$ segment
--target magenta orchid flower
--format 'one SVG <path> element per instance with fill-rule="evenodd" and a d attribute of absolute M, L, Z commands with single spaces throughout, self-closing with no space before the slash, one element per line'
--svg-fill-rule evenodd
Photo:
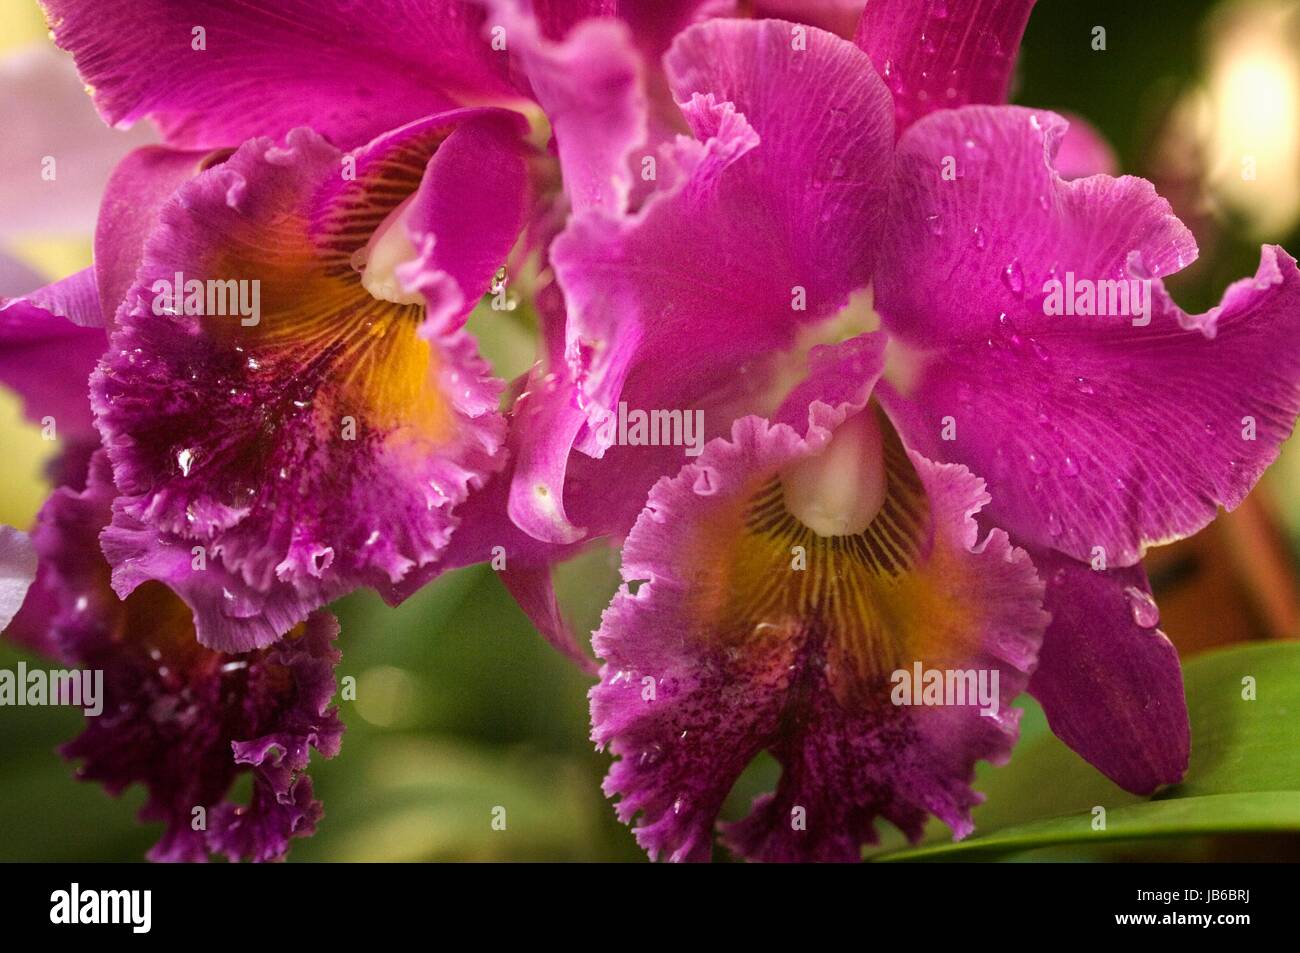
<path fill-rule="evenodd" d="M 230 652 L 268 645 L 314 609 L 362 583 L 384 588 L 436 556 L 454 527 L 453 507 L 493 469 L 505 424 L 496 410 L 499 388 L 460 324 L 513 245 L 523 215 L 524 163 L 511 113 L 449 113 L 404 127 L 347 157 L 311 132 L 291 133 L 283 147 L 258 138 L 184 186 L 164 209 L 118 317 L 109 353 L 92 383 L 93 402 L 121 495 L 106 539 L 121 595 L 148 579 L 165 580 L 194 607 L 200 641 Z M 211 315 L 166 301 L 159 317 L 159 292 L 183 282 L 178 274 L 257 289 L 261 313 L 251 316 Z M 345 157 L 355 161 L 355 180 L 339 176 Z M 194 567 L 193 547 L 204 547 L 207 558 Z"/>
<path fill-rule="evenodd" d="M 1057 735 L 1121 786 L 1143 794 L 1179 779 L 1187 766 L 1188 723 L 1176 650 L 1163 634 L 1140 560 L 1146 546 L 1190 535 L 1242 499 L 1276 455 L 1300 410 L 1300 358 L 1289 343 L 1300 328 L 1300 274 L 1281 248 L 1264 247 L 1257 275 L 1233 285 L 1210 313 L 1189 316 L 1172 302 L 1159 280 L 1195 259 L 1192 236 L 1144 180 L 1080 174 L 1107 155 L 1086 137 L 1071 143 L 1070 181 L 1052 167 L 1067 124 L 1048 112 L 975 103 L 1001 101 L 1031 4 L 869 4 L 855 45 L 794 23 L 714 21 L 685 30 L 665 58 L 668 81 L 694 134 L 665 148 L 660 187 L 622 215 L 606 207 L 576 214 L 551 251 L 568 312 L 566 347 L 550 392 L 526 396 L 552 425 L 513 458 L 508 489 L 496 481 L 494 508 L 507 491 L 513 521 L 532 537 L 530 576 L 514 586 L 539 627 L 564 625 L 546 579 L 547 566 L 589 537 L 626 535 L 622 590 L 594 639 L 604 665 L 592 701 L 595 740 L 620 756 L 606 786 L 650 852 L 684 860 L 705 857 L 721 800 L 755 752 L 770 749 L 786 769 L 780 787 L 727 835 L 746 857 L 854 859 L 880 816 L 918 837 L 923 815 L 934 814 L 965 834 L 974 761 L 1006 752 L 888 705 L 890 663 L 1000 668 L 1004 685 L 1028 684 Z M 990 572 L 971 573 L 994 590 L 944 601 L 920 598 L 898 612 L 860 586 L 855 617 L 841 608 L 842 550 L 861 550 L 874 527 L 864 514 L 881 518 L 904 553 L 945 552 L 1019 565 L 1032 557 L 1050 621 L 1037 644 L 1030 573 L 1016 586 Z M 877 328 L 887 339 L 885 371 L 870 405 L 884 439 L 836 438 L 855 405 L 788 395 L 817 353 L 807 345 Z M 703 412 L 711 445 L 692 463 L 676 448 L 626 447 L 614 424 L 628 412 Z M 1045 304 L 1052 280 L 1146 284 L 1148 313 L 1060 316 Z M 895 439 L 910 463 L 936 524 L 899 527 L 879 501 L 882 452 Z M 803 571 L 789 560 L 794 531 L 756 543 L 756 526 L 809 527 L 808 512 L 831 514 Z M 961 629 L 967 637 L 939 647 L 915 639 L 909 612 L 926 613 L 932 634 Z M 803 455 L 839 466 L 839 446 L 850 461 L 838 477 L 799 479 Z M 843 686 L 862 674 L 875 707 L 846 695 Z M 913 555 L 901 577 L 925 579 L 926 560 Z M 996 623 L 959 625 L 962 614 L 986 611 Z M 472 561 L 474 532 L 450 548 Z"/>
<path fill-rule="evenodd" d="M 1043 588 L 1027 555 L 996 529 L 982 536 L 975 518 L 989 500 L 982 481 L 960 465 L 940 464 L 907 449 L 868 397 L 881 365 L 882 337 L 874 335 L 814 351 L 811 376 L 769 420 L 748 415 L 675 476 L 657 483 L 623 548 L 623 575 L 644 584 L 620 591 L 605 615 L 594 646 L 606 663 L 591 697 L 595 741 L 619 757 L 605 784 L 625 821 L 642 814 L 636 838 L 651 854 L 683 861 L 709 858 L 714 820 L 740 772 L 761 750 L 770 750 L 784 769 L 778 790 L 756 802 L 749 817 L 726 830 L 726 841 L 739 855 L 760 860 L 855 860 L 879 816 L 916 838 L 931 813 L 962 835 L 971 829 L 968 811 L 979 799 L 969 788 L 968 767 L 981 757 L 1005 762 L 1015 741 L 1019 712 L 1010 706 L 1027 682 L 1048 617 L 1041 608 Z M 986 673 L 985 707 L 896 707 L 891 701 L 891 673 L 916 666 L 923 672 L 957 669 Z"/>

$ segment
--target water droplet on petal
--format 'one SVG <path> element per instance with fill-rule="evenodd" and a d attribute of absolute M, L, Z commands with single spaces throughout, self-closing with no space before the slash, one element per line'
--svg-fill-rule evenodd
<path fill-rule="evenodd" d="M 1077 463 L 1073 457 L 1067 454 L 1062 459 L 1059 465 L 1059 472 L 1063 475 L 1069 477 L 1077 476 L 1079 472 L 1079 468 Z"/>
<path fill-rule="evenodd" d="M 998 329 L 1000 334 L 1012 349 L 1019 351 L 1023 348 L 1024 343 L 1013 320 L 1003 311 L 998 318 Z"/>
<path fill-rule="evenodd" d="M 984 231 L 980 225 L 974 225 L 971 231 L 974 244 L 977 249 L 984 249 L 986 245 L 986 239 Z"/>
<path fill-rule="evenodd" d="M 1095 394 L 1094 388 L 1087 378 L 1081 376 L 1075 378 L 1075 386 L 1077 391 L 1082 394 L 1088 396 Z"/>
<path fill-rule="evenodd" d="M 941 218 L 938 214 L 933 214 L 926 217 L 927 225 L 931 234 L 938 236 L 943 233 L 943 226 Z"/>
<path fill-rule="evenodd" d="M 1153 628 L 1160 622 L 1160 616 L 1158 607 L 1151 595 L 1145 591 L 1135 586 L 1129 586 L 1123 591 L 1128 602 L 1134 623 L 1143 628 Z"/>
<path fill-rule="evenodd" d="M 1027 463 L 1031 472 L 1037 474 L 1045 474 L 1049 468 L 1045 459 L 1039 454 L 1033 451 L 1029 451 L 1027 455 Z"/>
<path fill-rule="evenodd" d="M 1054 538 L 1060 536 L 1062 532 L 1062 526 L 1059 519 L 1055 513 L 1049 513 L 1047 520 L 1047 528 L 1050 535 Z"/>
<path fill-rule="evenodd" d="M 1018 260 L 1014 260 L 1005 266 L 1002 272 L 1002 282 L 1014 295 L 1021 296 L 1024 290 L 1024 277 L 1023 270 Z"/>
<path fill-rule="evenodd" d="M 896 94 L 902 94 L 905 88 L 905 85 L 899 71 L 892 60 L 886 60 L 882 70 L 882 75 L 890 89 Z"/>

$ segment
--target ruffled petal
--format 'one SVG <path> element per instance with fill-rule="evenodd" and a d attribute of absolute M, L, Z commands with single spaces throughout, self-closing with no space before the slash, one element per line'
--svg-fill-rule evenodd
<path fill-rule="evenodd" d="M 874 299 L 888 329 L 914 350 L 914 381 L 883 397 L 918 448 L 938 458 L 965 464 L 988 480 L 993 500 L 987 517 L 1023 540 L 1091 563 L 1100 556 L 1110 568 L 1136 563 L 1146 546 L 1190 535 L 1209 523 L 1219 506 L 1236 507 L 1274 458 L 1300 410 L 1300 275 L 1292 258 L 1276 247 L 1265 247 L 1256 276 L 1229 287 L 1221 304 L 1203 315 L 1187 315 L 1171 301 L 1159 280 L 1195 258 L 1192 236 L 1144 179 L 1097 176 L 1065 183 L 1049 165 L 1064 124 L 1057 116 L 1010 107 L 974 107 L 927 117 L 899 142 L 899 176 Z M 1076 313 L 1052 313 L 1054 288 L 1075 307 Z M 945 156 L 957 156 L 957 178 L 947 182 L 941 175 Z"/>
<path fill-rule="evenodd" d="M 912 123 L 933 111 L 980 103 L 999 104 L 1006 101 L 1018 47 L 1035 0 L 874 0 L 866 5 L 855 42 L 867 52 L 893 93 L 897 135 L 901 135 Z"/>
<path fill-rule="evenodd" d="M 456 524 L 453 508 L 497 466 L 504 424 L 497 410 L 499 387 L 460 325 L 494 269 L 488 263 L 504 260 L 522 216 L 523 180 L 517 117 L 494 110 L 467 110 L 414 123 L 347 157 L 305 129 L 291 133 L 285 146 L 253 139 L 228 160 L 186 184 L 164 210 L 94 386 L 97 415 L 123 496 L 114 518 L 115 585 L 122 596 L 145 578 L 163 578 L 193 605 L 200 642 L 227 652 L 268 645 L 310 610 L 361 584 L 384 588 L 437 557 Z M 397 270 L 407 291 L 421 293 L 428 306 L 379 300 L 364 288 L 352 261 L 408 196 L 408 212 L 389 226 L 406 229 L 415 258 Z M 227 281 L 260 298 L 260 312 L 153 313 L 177 277 L 210 292 Z M 476 155 L 480 174 L 475 189 L 450 198 L 421 187 L 421 179 L 456 187 Z M 196 545 L 214 571 L 186 571 L 183 556 Z M 498 219 L 480 225 L 472 215 L 487 210 Z"/>
<path fill-rule="evenodd" d="M 190 148 L 232 147 L 255 135 L 279 136 L 300 125 L 311 126 L 342 149 L 357 146 L 389 129 L 465 102 L 516 95 L 506 78 L 507 58 L 483 37 L 484 12 L 478 4 L 461 0 L 376 0 L 362 4 L 347 0 L 252 0 L 232 5 L 222 0 L 195 0 L 182 6 L 163 0 L 43 0 L 57 44 L 71 51 L 102 115 L 111 124 L 130 124 L 146 116 L 155 119 L 169 144 Z"/>
<path fill-rule="evenodd" d="M 234 859 L 270 860 L 283 856 L 291 837 L 310 835 L 321 810 L 305 774 L 310 747 L 331 758 L 338 750 L 343 727 L 330 703 L 339 655 L 332 645 L 338 625 L 328 613 L 315 613 L 283 641 L 267 650 L 226 656 L 197 645 L 188 607 L 158 582 L 148 584 L 120 603 L 108 585 L 109 567 L 100 554 L 95 537 L 108 520 L 115 491 L 102 453 L 93 463 L 85 491 L 57 490 L 42 510 L 33 537 L 56 610 L 45 622 L 62 658 L 86 670 L 102 672 L 101 711 L 88 713 L 85 731 L 61 749 L 66 757 L 80 762 L 78 777 L 99 782 L 114 796 L 137 782 L 149 792 L 140 820 L 164 823 L 163 836 L 148 856 L 158 861 L 198 861 L 218 851 Z M 253 775 L 253 796 L 248 806 L 227 801 L 235 780 L 246 771 Z"/>
<path fill-rule="evenodd" d="M 696 101 L 701 94 L 732 105 L 754 131 L 755 149 L 737 155 L 728 175 L 718 175 L 718 205 L 740 221 L 727 237 L 742 238 L 746 228 L 761 228 L 768 234 L 736 244 L 753 252 L 770 251 L 786 274 L 807 281 L 811 312 L 827 304 L 837 305 L 868 281 L 874 254 L 873 240 L 883 221 L 891 129 L 886 88 L 854 46 L 824 31 L 781 21 L 712 20 L 689 29 L 677 38 L 665 61 L 671 84 L 695 135 L 701 142 L 720 135 L 723 114 Z M 757 212 L 741 203 L 761 201 L 771 209 Z M 789 307 L 787 287 L 780 303 Z"/>
<path fill-rule="evenodd" d="M 596 212 L 576 217 L 554 246 L 552 258 L 569 307 L 566 369 L 578 392 L 562 409 L 564 422 L 548 445 L 552 461 L 532 461 L 517 474 L 510 513 L 521 527 L 545 540 L 568 541 L 577 536 L 555 479 L 566 472 L 567 435 L 580 425 L 575 444 L 585 453 L 599 457 L 615 442 L 618 407 L 699 410 L 699 401 L 754 388 L 758 361 L 793 344 L 801 328 L 834 315 L 870 277 L 871 253 L 882 216 L 891 137 L 888 94 L 861 52 L 838 37 L 813 29 L 795 35 L 789 23 L 714 20 L 691 28 L 677 39 L 667 59 L 668 72 L 697 138 L 679 140 L 661 161 L 662 188 L 633 216 L 615 217 Z M 834 104 L 810 112 L 802 103 Z"/>
<path fill-rule="evenodd" d="M 1035 551 L 1032 555 L 1047 585 L 1045 606 L 1052 616 L 1028 690 L 1042 705 L 1054 734 L 1124 789 L 1144 795 L 1181 779 L 1189 762 L 1190 730 L 1177 649 L 1158 627 L 1159 614 L 1142 567 L 1100 571 L 1049 551 Z"/>
<path fill-rule="evenodd" d="M 759 799 L 749 817 L 727 830 L 727 844 L 750 859 L 856 861 L 863 841 L 875 841 L 874 820 L 885 817 L 915 839 L 932 813 L 962 836 L 970 831 L 969 810 L 979 799 L 969 786 L 977 759 L 1005 760 L 1015 737 L 1018 714 L 1009 703 L 1025 686 L 1047 618 L 1041 609 L 1042 587 L 1028 558 L 998 529 L 981 539 L 973 517 L 988 500 L 982 482 L 960 467 L 936 464 L 905 450 L 880 416 L 888 491 L 876 517 L 857 535 L 819 536 L 791 514 L 783 483 L 786 467 L 826 451 L 836 429 L 867 413 L 859 399 L 835 410 L 818 401 L 808 411 L 806 438 L 789 426 L 751 417 L 737 421 L 730 440 L 712 442 L 698 461 L 657 485 L 624 548 L 624 585 L 605 615 L 594 645 L 605 666 L 592 694 L 593 739 L 618 757 L 604 786 L 627 823 L 639 815 L 636 839 L 654 856 L 697 861 L 710 857 L 711 831 L 723 801 L 746 764 L 766 748 L 784 769 L 777 791 Z M 982 670 L 998 701 L 984 717 L 972 706 L 901 708 L 890 685 L 915 666 L 927 671 Z"/>

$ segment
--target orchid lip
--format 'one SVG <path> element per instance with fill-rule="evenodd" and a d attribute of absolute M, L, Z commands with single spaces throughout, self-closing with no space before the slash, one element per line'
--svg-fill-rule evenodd
<path fill-rule="evenodd" d="M 423 303 L 423 299 L 419 292 L 407 291 L 397 275 L 399 267 L 417 258 L 418 254 L 411 239 L 408 225 L 416 195 L 412 194 L 389 213 L 367 242 L 353 257 L 352 266 L 360 272 L 362 285 L 375 299 L 403 305 Z"/>

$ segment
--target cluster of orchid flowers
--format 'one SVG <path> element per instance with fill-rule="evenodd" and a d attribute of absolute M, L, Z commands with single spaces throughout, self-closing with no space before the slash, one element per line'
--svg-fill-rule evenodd
<path fill-rule="evenodd" d="M 360 586 L 395 604 L 453 568 L 501 557 L 501 580 L 550 643 L 597 672 L 558 603 L 552 567 L 597 542 L 621 547 L 623 581 L 593 638 L 599 682 L 590 692 L 593 740 L 615 756 L 604 788 L 650 855 L 697 861 L 710 857 L 722 802 L 747 764 L 767 750 L 783 768 L 777 788 L 721 836 L 732 851 L 751 860 L 857 860 L 884 819 L 916 839 L 932 815 L 963 837 L 976 761 L 1005 761 L 1017 736 L 1013 700 L 1025 690 L 1043 706 L 1054 733 L 1130 792 L 1147 793 L 1179 779 L 1189 754 L 1189 728 L 1176 650 L 1161 630 L 1141 561 L 1145 549 L 1195 532 L 1237 505 L 1276 456 L 1300 411 L 1300 272 L 1284 250 L 1265 246 L 1255 276 L 1228 288 L 1221 304 L 1200 316 L 1173 303 L 1160 279 L 1185 267 L 1198 250 L 1190 232 L 1147 181 L 1104 173 L 1105 148 L 1081 124 L 1004 102 L 1032 0 L 743 4 L 717 0 L 44 0 L 53 37 L 70 52 L 104 119 L 112 125 L 150 118 L 165 143 L 133 151 L 102 196 L 91 267 L 0 308 L 0 379 L 25 398 L 25 413 L 59 421 L 62 452 L 31 538 L 10 529 L 0 538 L 8 575 L 9 637 L 49 657 L 105 671 L 105 708 L 63 752 L 114 793 L 136 782 L 148 788 L 142 818 L 165 825 L 153 860 L 279 859 L 322 813 L 306 772 L 311 752 L 338 752 L 336 623 L 325 606 Z M 465 320 L 485 296 L 512 281 L 538 314 L 538 361 L 522 380 L 495 378 Z M 901 707 L 890 702 L 890 672 L 925 669 L 996 671 L 1001 705 Z M 1150 281 L 1151 317 L 1045 315 L 1045 280 Z M 619 409 L 703 411 L 704 452 L 618 441 Z M 158 282 L 258 282 L 261 315 L 154 308 Z M 227 798 L 246 771 L 254 793 L 245 805 Z"/>

